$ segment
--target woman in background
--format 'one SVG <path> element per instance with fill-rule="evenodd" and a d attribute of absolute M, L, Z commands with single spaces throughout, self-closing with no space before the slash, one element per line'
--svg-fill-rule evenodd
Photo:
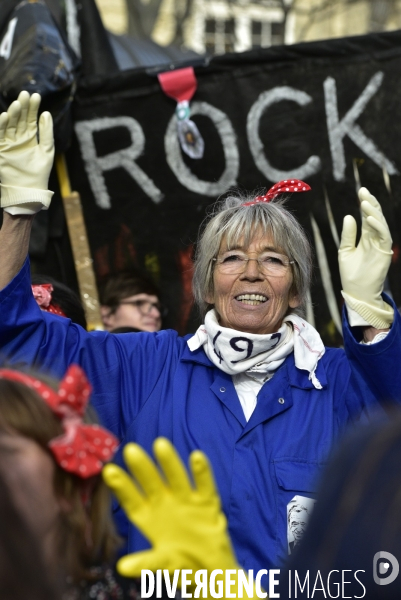
<path fill-rule="evenodd" d="M 160 331 L 162 324 L 162 318 L 166 313 L 160 301 L 160 292 L 152 280 L 136 270 L 132 269 L 111 276 L 103 283 L 101 294 L 101 315 L 105 330 L 115 333 L 124 333 L 144 331 L 153 332 Z"/>

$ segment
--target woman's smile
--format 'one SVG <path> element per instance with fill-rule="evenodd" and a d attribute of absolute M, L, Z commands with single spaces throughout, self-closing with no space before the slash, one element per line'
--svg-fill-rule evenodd
<path fill-rule="evenodd" d="M 221 325 L 239 331 L 258 334 L 266 334 L 275 332 L 280 328 L 283 319 L 288 312 L 289 308 L 295 308 L 298 304 L 298 298 L 293 292 L 293 277 L 290 265 L 284 270 L 282 275 L 268 275 L 260 265 L 260 255 L 267 250 L 275 249 L 274 241 L 267 235 L 260 234 L 255 236 L 249 246 L 245 248 L 240 242 L 235 249 L 245 254 L 249 259 L 242 266 L 242 272 L 231 273 L 227 272 L 227 268 L 216 262 L 214 273 L 214 292 L 208 299 L 209 304 L 214 304 Z M 224 239 L 219 250 L 219 255 L 223 255 L 229 250 Z"/>

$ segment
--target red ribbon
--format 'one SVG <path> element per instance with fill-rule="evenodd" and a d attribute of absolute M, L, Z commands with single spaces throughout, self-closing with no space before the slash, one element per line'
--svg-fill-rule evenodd
<path fill-rule="evenodd" d="M 258 203 L 265 202 L 267 203 L 276 198 L 280 194 L 296 192 L 303 192 L 310 191 L 311 187 L 306 183 L 300 180 L 296 179 L 290 179 L 278 182 L 271 187 L 264 195 L 258 196 L 253 200 L 249 202 L 243 203 L 243 206 L 251 206 Z"/>
<path fill-rule="evenodd" d="M 174 99 L 179 103 L 185 100 L 189 102 L 195 93 L 197 86 L 197 82 L 193 67 L 187 67 L 189 68 L 179 69 L 159 74 L 158 77 L 159 82 L 164 93 L 168 96 Z"/>
<path fill-rule="evenodd" d="M 103 467 L 104 463 L 110 460 L 113 456 L 118 444 L 116 438 L 109 432 L 97 425 L 85 425 L 79 420 L 70 419 L 63 422 L 66 433 L 56 438 L 49 442 L 49 446 L 58 464 L 65 470 L 80 476 L 82 478 L 87 478 L 98 474 Z"/>
<path fill-rule="evenodd" d="M 54 456 L 57 463 L 65 470 L 86 479 L 101 472 L 104 463 L 111 459 L 118 445 L 117 439 L 109 432 L 98 425 L 83 424 L 82 420 L 91 392 L 91 387 L 82 369 L 77 365 L 71 365 L 61 383 L 57 392 L 38 379 L 29 375 L 8 369 L 0 369 L 0 378 L 19 382 L 36 391 L 61 420 L 65 433 L 50 441 L 48 445 Z"/>

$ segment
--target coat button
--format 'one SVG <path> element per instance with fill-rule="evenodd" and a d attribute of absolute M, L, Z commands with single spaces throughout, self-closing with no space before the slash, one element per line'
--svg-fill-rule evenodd
<path fill-rule="evenodd" d="M 283 398 L 279 398 L 278 401 L 280 404 L 284 404 L 285 400 Z"/>
<path fill-rule="evenodd" d="M 220 390 L 220 392 L 225 392 L 226 390 L 226 388 L 225 387 L 221 387 Z"/>

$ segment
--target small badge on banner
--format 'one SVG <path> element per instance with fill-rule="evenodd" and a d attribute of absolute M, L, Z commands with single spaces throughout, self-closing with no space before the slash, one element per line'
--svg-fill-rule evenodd
<path fill-rule="evenodd" d="M 183 152 L 194 159 L 202 159 L 204 152 L 204 141 L 196 125 L 190 118 L 190 107 L 189 102 L 195 93 L 197 86 L 197 82 L 193 68 L 190 67 L 159 74 L 158 79 L 164 93 L 177 101 L 176 113 L 177 123 L 177 132 L 180 145 Z"/>

